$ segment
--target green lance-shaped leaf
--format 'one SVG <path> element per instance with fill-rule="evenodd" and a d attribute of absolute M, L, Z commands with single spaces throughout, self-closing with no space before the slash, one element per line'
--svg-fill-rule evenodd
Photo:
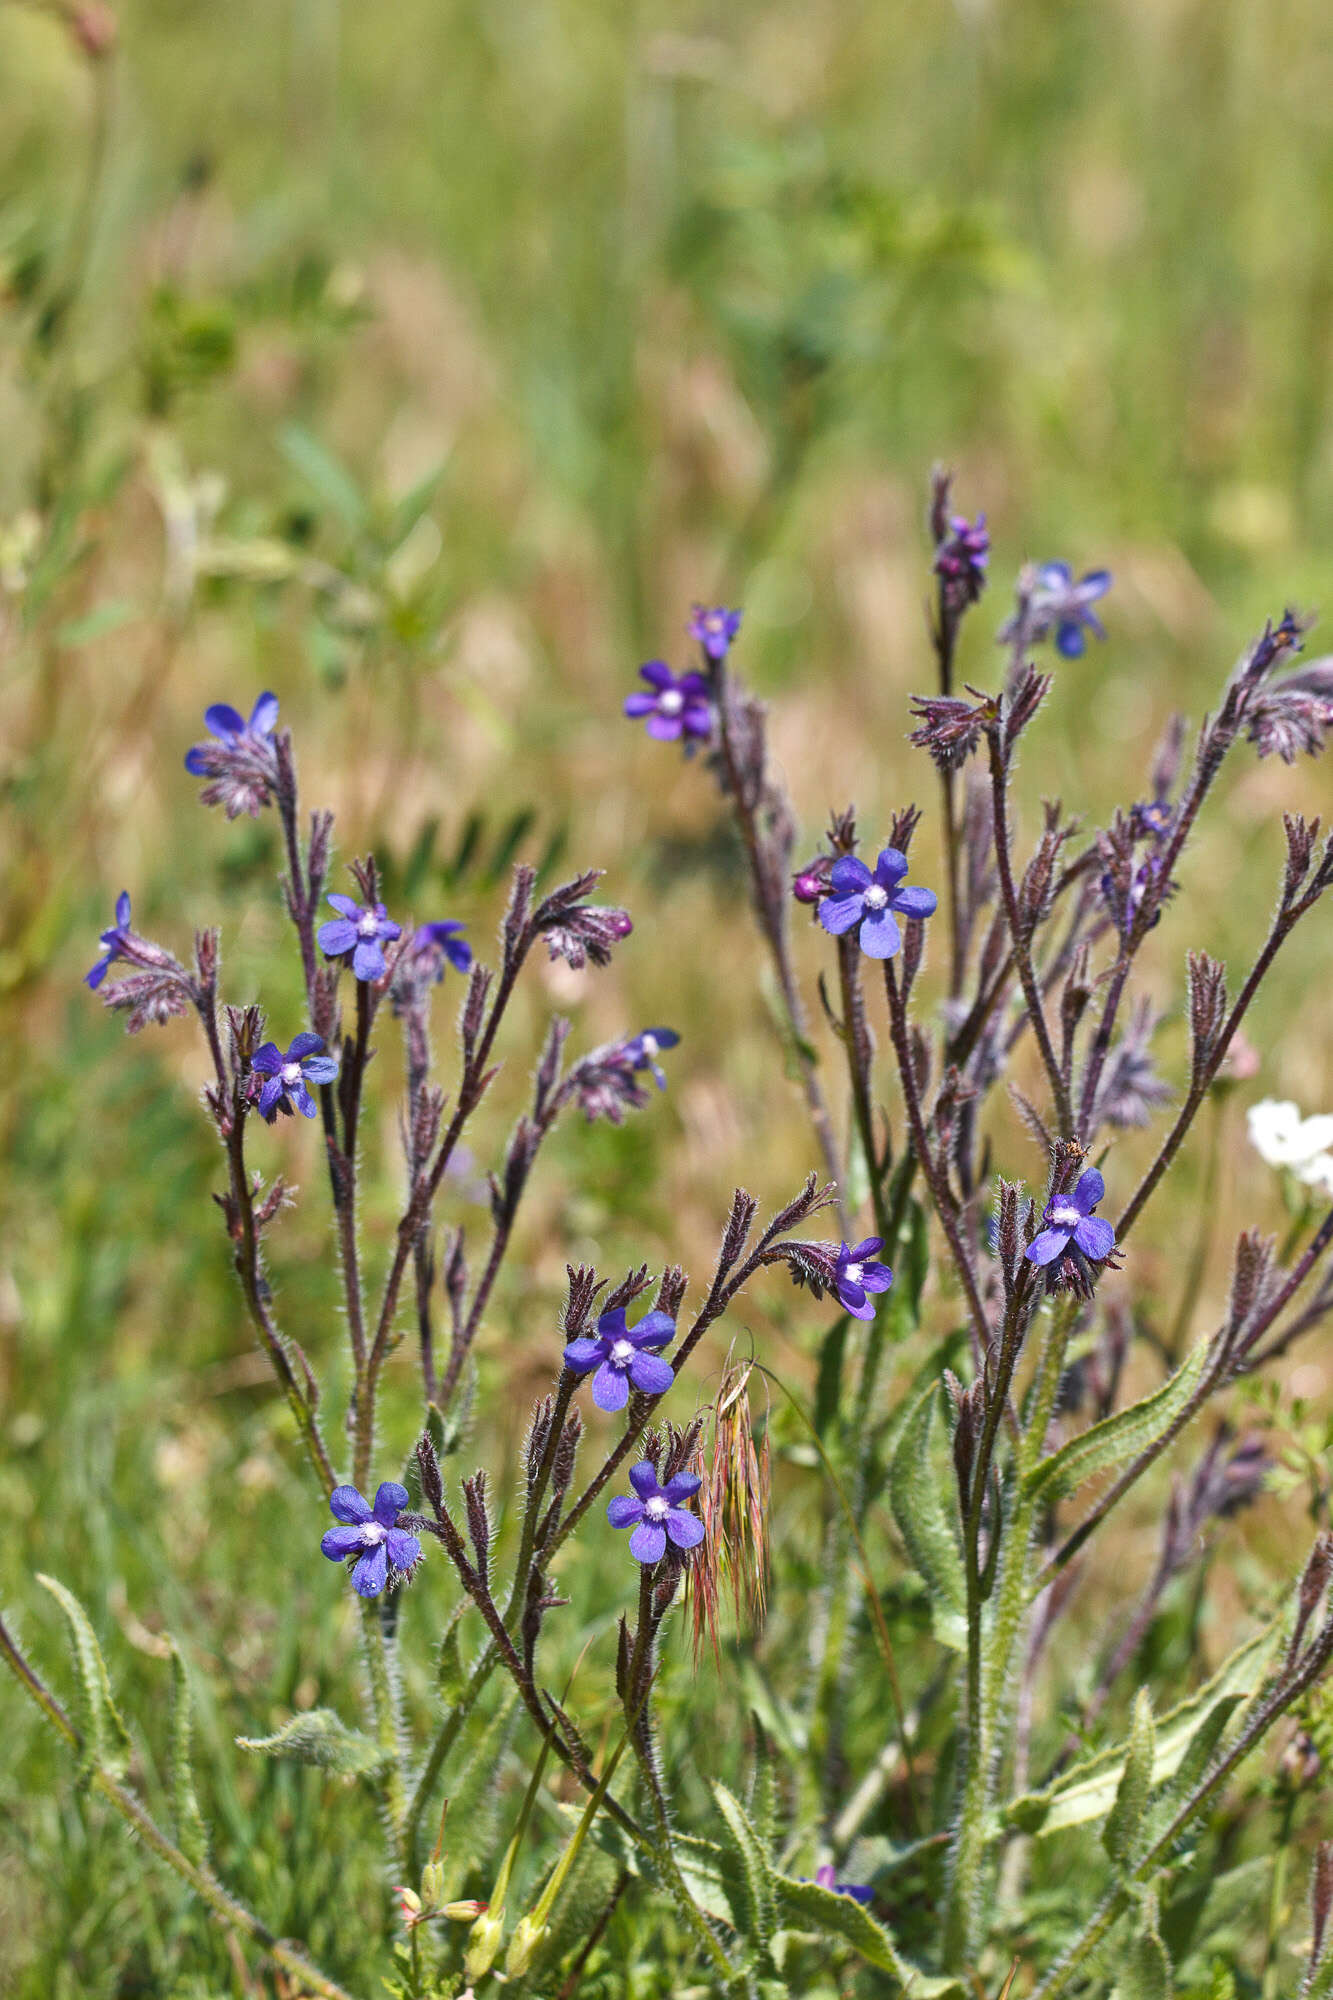
<path fill-rule="evenodd" d="M 1171 2000 L 1174 1984 L 1170 1959 L 1158 1929 L 1156 1894 L 1146 1893 L 1139 1900 L 1134 1919 L 1135 1931 L 1118 1977 L 1117 2000 Z"/>
<path fill-rule="evenodd" d="M 208 1855 L 208 1834 L 195 1790 L 193 1772 L 193 1718 L 192 1695 L 188 1671 L 182 1652 L 173 1638 L 170 1642 L 173 1679 L 173 1698 L 171 1740 L 171 1777 L 177 1843 L 188 1859 L 198 1865 L 206 1863 Z"/>
<path fill-rule="evenodd" d="M 1071 1492 L 1093 1477 L 1120 1469 L 1165 1436 L 1189 1404 L 1205 1371 L 1210 1347 L 1205 1340 L 1196 1347 L 1173 1376 L 1150 1396 L 1098 1423 L 1040 1462 L 1027 1476 L 1027 1493 L 1045 1503 Z"/>
<path fill-rule="evenodd" d="M 371 1775 L 383 1769 L 388 1759 L 382 1747 L 364 1732 L 348 1727 L 333 1710 L 320 1708 L 297 1715 L 271 1735 L 263 1738 L 237 1737 L 237 1747 L 322 1768 L 341 1776 Z"/>
<path fill-rule="evenodd" d="M 852 1897 L 816 1883 L 774 1873 L 772 1879 L 780 1921 L 785 1929 L 821 1932 L 846 1942 L 870 1964 L 889 1973 L 901 1983 L 905 2000 L 962 2000 L 966 1990 L 956 1979 L 932 1977 L 912 1966 L 900 1953 L 889 1931 L 861 1904 Z"/>
<path fill-rule="evenodd" d="M 938 1381 L 931 1383 L 911 1411 L 892 1459 L 889 1483 L 891 1508 L 913 1563 L 930 1588 L 934 1636 L 957 1651 L 966 1646 L 966 1586 L 957 1532 L 953 1474 L 943 1454 L 935 1450 L 936 1423 L 941 1391 Z"/>
<path fill-rule="evenodd" d="M 1158 1786 L 1177 1776 L 1189 1758 L 1198 1755 L 1209 1733 L 1215 1746 L 1233 1709 L 1259 1686 L 1264 1668 L 1277 1639 L 1279 1626 L 1272 1622 L 1238 1648 L 1203 1687 L 1157 1720 L 1152 1782 Z M 1067 1827 L 1088 1824 L 1105 1817 L 1114 1806 L 1130 1745 L 1124 1741 L 1075 1763 L 1048 1788 L 1013 1800 L 1003 1813 L 1004 1823 L 1027 1833 L 1047 1835 Z"/>
<path fill-rule="evenodd" d="M 1146 1689 L 1140 1688 L 1136 1696 L 1128 1747 L 1114 1803 L 1103 1830 L 1103 1844 L 1111 1858 L 1122 1872 L 1128 1869 L 1137 1857 L 1145 1812 L 1152 1783 L 1156 1746 L 1156 1731 L 1150 1698 Z"/>
<path fill-rule="evenodd" d="M 320 500 L 340 517 L 345 527 L 358 534 L 368 525 L 369 508 L 356 482 L 345 466 L 323 443 L 304 427 L 294 422 L 283 426 L 277 441 L 288 462 L 316 493 Z"/>
<path fill-rule="evenodd" d="M 752 1949 L 763 1959 L 767 1959 L 776 1922 L 768 1858 L 757 1834 L 741 1804 L 724 1784 L 714 1781 L 712 1788 L 724 1825 L 727 1846 L 739 1865 L 739 1874 L 730 1884 L 737 1927 Z"/>
<path fill-rule="evenodd" d="M 79 1600 L 59 1581 L 39 1572 L 36 1580 L 57 1600 L 69 1626 L 80 1689 L 78 1721 L 84 1740 L 84 1764 L 87 1769 L 98 1768 L 119 1779 L 126 1771 L 132 1748 L 130 1736 L 113 1697 L 105 1661 L 91 1624 Z"/>

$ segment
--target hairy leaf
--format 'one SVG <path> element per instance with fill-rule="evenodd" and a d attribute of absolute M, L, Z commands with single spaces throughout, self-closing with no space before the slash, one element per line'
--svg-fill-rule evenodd
<path fill-rule="evenodd" d="M 775 1873 L 773 1880 L 781 1920 L 785 1928 L 815 1930 L 842 1939 L 873 1965 L 895 1976 L 913 2000 L 962 2000 L 966 1989 L 955 1979 L 933 1977 L 918 1970 L 901 1956 L 890 1933 L 865 1907 L 849 1896 L 810 1882 Z"/>
<path fill-rule="evenodd" d="M 1027 1492 L 1045 1502 L 1075 1490 L 1089 1479 L 1123 1467 L 1165 1435 L 1184 1410 L 1198 1386 L 1208 1358 L 1209 1342 L 1201 1342 L 1168 1381 L 1146 1398 L 1100 1422 L 1039 1463 L 1026 1478 Z"/>
<path fill-rule="evenodd" d="M 171 1640 L 173 1696 L 170 1763 L 177 1844 L 189 1859 L 197 1864 L 205 1864 L 208 1854 L 208 1834 L 195 1789 L 193 1773 L 193 1706 L 189 1674 L 179 1646 Z"/>
<path fill-rule="evenodd" d="M 724 1784 L 715 1781 L 711 1787 L 728 1836 L 727 1845 L 740 1865 L 736 1913 L 739 1930 L 762 1960 L 767 1958 L 775 1925 L 775 1909 L 771 1886 L 769 1863 L 760 1839 L 741 1804 Z"/>
<path fill-rule="evenodd" d="M 383 1748 L 365 1733 L 348 1727 L 332 1709 L 319 1708 L 297 1715 L 270 1736 L 259 1738 L 239 1737 L 235 1740 L 240 1748 L 316 1766 L 344 1776 L 369 1775 L 382 1769 L 387 1761 Z"/>
<path fill-rule="evenodd" d="M 85 1763 L 120 1778 L 127 1767 L 132 1748 L 128 1731 L 114 1700 L 103 1654 L 89 1619 L 78 1599 L 60 1581 L 39 1572 L 36 1579 L 57 1601 L 68 1623 L 80 1685 L 79 1722 L 84 1739 Z"/>
<path fill-rule="evenodd" d="M 1156 1732 L 1150 1697 L 1146 1689 L 1140 1688 L 1136 1696 L 1128 1746 L 1114 1803 L 1103 1830 L 1103 1843 L 1107 1852 L 1121 1871 L 1128 1869 L 1136 1858 L 1153 1775 L 1156 1745 Z"/>
<path fill-rule="evenodd" d="M 892 1460 L 888 1485 L 892 1511 L 914 1565 L 925 1580 L 931 1593 L 932 1627 L 939 1641 L 959 1651 L 966 1646 L 966 1585 L 956 1525 L 953 1476 L 945 1455 L 935 1449 L 941 1388 L 934 1380 L 912 1408 Z"/>
<path fill-rule="evenodd" d="M 1276 1641 L 1278 1627 L 1272 1623 L 1240 1646 L 1199 1691 L 1157 1720 L 1152 1779 L 1157 1786 L 1180 1771 L 1201 1729 L 1221 1729 L 1212 1719 L 1215 1708 L 1224 1705 L 1223 1725 L 1238 1701 L 1258 1688 L 1266 1661 Z M 1102 1819 L 1113 1809 L 1130 1745 L 1122 1742 L 1077 1762 L 1045 1790 L 1014 1799 L 1004 1811 L 1004 1822 L 1023 1831 L 1042 1835 Z"/>

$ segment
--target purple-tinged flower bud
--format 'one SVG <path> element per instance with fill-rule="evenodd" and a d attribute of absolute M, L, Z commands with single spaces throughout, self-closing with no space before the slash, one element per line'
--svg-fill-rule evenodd
<path fill-rule="evenodd" d="M 817 862 L 792 877 L 792 892 L 795 900 L 806 905 L 816 905 L 828 889 L 827 876 Z"/>
<path fill-rule="evenodd" d="M 946 613 L 954 618 L 978 601 L 986 585 L 990 546 L 985 514 L 981 513 L 973 524 L 961 513 L 948 516 L 943 536 L 938 540 L 933 567 L 939 580 Z"/>
<path fill-rule="evenodd" d="M 939 770 L 945 772 L 959 769 L 977 748 L 987 721 L 994 711 L 994 703 L 983 697 L 974 703 L 952 696 L 914 695 L 911 699 L 913 713 L 921 725 L 910 734 L 909 740 L 914 746 L 926 750 Z"/>
<path fill-rule="evenodd" d="M 222 805 L 229 821 L 244 813 L 255 818 L 271 801 L 279 776 L 273 737 L 279 706 L 276 695 L 264 693 L 257 699 L 248 722 L 228 703 L 213 704 L 204 715 L 213 740 L 194 745 L 187 754 L 184 767 L 193 775 L 210 780 L 199 796 L 204 805 Z"/>
<path fill-rule="evenodd" d="M 688 636 L 701 646 L 710 661 L 716 663 L 725 659 L 740 629 L 743 614 L 738 610 L 730 610 L 724 607 L 705 607 L 696 603 L 688 628 Z"/>

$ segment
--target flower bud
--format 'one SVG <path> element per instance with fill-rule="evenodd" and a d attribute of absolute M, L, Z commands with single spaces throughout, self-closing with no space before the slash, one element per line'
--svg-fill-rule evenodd
<path fill-rule="evenodd" d="M 485 1914 L 489 1905 L 474 1898 L 443 1904 L 437 1913 L 450 1920 L 471 1922 Z"/>
<path fill-rule="evenodd" d="M 443 1891 L 443 1864 L 437 1860 L 432 1860 L 423 1867 L 421 1882 L 421 1897 L 425 1906 L 433 1910 L 439 1904 Z"/>
<path fill-rule="evenodd" d="M 488 1911 L 479 1917 L 472 1928 L 464 1961 L 465 1976 L 470 1980 L 480 1980 L 491 1970 L 498 1953 L 503 1934 L 503 1909 L 492 1914 Z"/>
<path fill-rule="evenodd" d="M 505 1960 L 505 1971 L 507 1976 L 513 1978 L 521 1977 L 528 1971 L 537 1948 L 546 1934 L 547 1926 L 530 1916 L 523 1916 L 515 1928 Z"/>

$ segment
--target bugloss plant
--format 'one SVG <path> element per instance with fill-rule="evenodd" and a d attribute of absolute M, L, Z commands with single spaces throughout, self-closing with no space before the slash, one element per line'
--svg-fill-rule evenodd
<path fill-rule="evenodd" d="M 519 1491 L 505 1502 L 484 1466 L 456 1483 L 479 1341 L 538 1157 L 566 1112 L 615 1123 L 650 1104 L 676 1033 L 653 1026 L 571 1059 L 568 1022 L 553 1019 L 533 1057 L 531 1098 L 488 1176 L 489 1228 L 481 1254 L 447 1218 L 450 1182 L 512 1034 L 511 1005 L 538 943 L 572 966 L 604 966 L 633 929 L 626 910 L 595 902 L 596 869 L 543 893 L 533 868 L 516 868 L 493 967 L 475 961 L 459 921 L 390 914 L 373 857 L 351 863 L 352 895 L 331 888 L 333 814 L 300 814 L 292 738 L 265 694 L 249 714 L 219 703 L 185 763 L 229 818 L 275 811 L 287 859 L 282 891 L 304 986 L 304 1025 L 223 998 L 219 933 L 199 931 L 189 963 L 136 932 L 124 893 L 86 983 L 134 1029 L 193 1014 L 209 1059 L 203 1102 L 224 1156 L 223 1223 L 250 1323 L 282 1389 L 310 1475 L 308 1519 L 292 1548 L 345 1565 L 365 1662 L 363 1706 L 309 1709 L 245 1751 L 316 1764 L 374 1790 L 400 1935 L 381 1971 L 397 1994 L 448 1996 L 503 1982 L 535 1995 L 630 1992 L 603 1940 L 613 1919 L 669 1926 L 656 1990 L 768 1995 L 843 1990 L 918 1996 L 1120 1994 L 1123 2000 L 1286 1992 L 1286 1859 L 1331 1726 L 1317 1691 L 1333 1653 L 1333 1537 L 1323 1531 L 1220 1664 L 1205 1665 L 1194 1624 L 1187 1675 L 1154 1669 L 1127 1703 L 1120 1696 L 1174 1580 L 1196 1568 L 1203 1539 L 1260 1493 L 1273 1464 L 1260 1434 L 1192 1428 L 1333 1313 L 1333 1215 L 1312 1208 L 1329 1135 L 1290 1106 L 1255 1107 L 1255 1141 L 1305 1190 L 1284 1243 L 1243 1231 L 1219 1321 L 1195 1328 L 1206 1260 L 1196 1256 L 1169 1333 L 1135 1271 L 1133 1236 L 1203 1112 L 1252 1068 L 1242 1033 L 1259 988 L 1333 881 L 1333 842 L 1293 813 L 1269 932 L 1239 983 L 1202 948 L 1186 960 L 1187 1069 L 1179 1090 L 1156 1067 L 1157 1013 L 1137 988 L 1144 945 L 1187 877 L 1190 840 L 1233 752 L 1316 753 L 1333 712 L 1327 667 L 1292 668 L 1303 626 L 1289 611 L 1247 650 L 1193 737 L 1173 721 L 1147 782 L 1097 830 L 1046 801 L 1026 860 L 1018 847 L 1019 750 L 1062 689 L 1031 657 L 1043 644 L 1077 662 L 1112 579 L 1052 562 L 1021 574 L 995 690 L 955 686 L 958 634 L 990 575 L 986 523 L 953 512 L 944 476 L 933 489 L 935 688 L 916 699 L 912 742 L 933 764 L 942 856 L 939 891 L 909 879 L 921 813 L 905 806 L 866 852 L 852 808 L 835 812 L 822 850 L 793 870 L 798 815 L 767 755 L 765 711 L 735 671 L 739 611 L 695 607 L 696 668 L 650 662 L 625 714 L 711 771 L 733 822 L 821 1167 L 756 1233 L 757 1200 L 738 1189 L 697 1304 L 683 1270 L 570 1268 L 561 1325 L 545 1329 L 552 1382 L 530 1411 Z M 67 1588 L 50 1580 L 72 1632 L 80 1713 L 72 1717 L 5 1626 L 0 1643 L 18 1682 L 75 1750 L 84 1779 L 235 1935 L 276 1960 L 294 1993 L 349 1990 L 235 1899 L 215 1874 L 189 1767 L 189 1681 L 178 1653 L 173 1828 L 126 1781 L 128 1738 L 91 1622 Z M 265 1127 L 298 1114 L 319 1125 L 339 1258 L 351 1393 L 335 1422 L 337 1368 L 268 1284 L 264 1248 L 291 1192 L 264 1167 Z M 754 1350 L 700 1375 L 699 1346 L 772 1267 L 783 1267 L 826 1320 L 812 1403 Z M 1105 1523 L 1186 1438 L 1196 1454 L 1162 1504 L 1158 1553 L 1145 1585 L 1103 1638 L 1078 1626 L 1075 1585 L 1103 1560 Z M 581 1670 L 552 1688 L 552 1636 L 567 1608 L 557 1565 L 576 1535 L 586 1560 L 623 1578 L 627 1608 L 587 1636 L 614 1656 L 615 1717 L 584 1707 Z M 377 1287 L 366 1256 L 362 1113 L 388 1016 L 399 1026 L 403 1198 Z M 744 1761 L 701 1740 L 687 1758 L 661 1724 L 662 1697 L 690 1671 L 661 1641 L 688 1598 L 698 1672 L 710 1648 L 747 1741 Z M 517 1755 L 527 1783 L 498 1846 L 469 1856 L 486 1895 L 453 1896 L 443 1855 L 473 1831 L 441 1817 L 456 1782 L 476 1798 Z M 1285 1723 L 1274 1855 L 1238 1839 L 1235 1783 Z M 1333 1846 L 1317 1850 L 1302 1993 L 1333 1993 Z M 846 1076 L 830 1084 L 798 973 L 792 916 L 815 919 L 820 1003 Z M 386 1463 L 385 1382 L 413 1365 L 420 1435 L 405 1463 Z M 817 1548 L 783 1504 L 804 1464 L 825 1496 Z M 437 1066 L 431 1033 L 440 988 L 462 984 L 453 1062 Z M 402 1656 L 439 1657 L 439 1708 L 404 1701 Z M 452 1580 L 444 1629 L 406 1585 L 438 1565 Z M 752 1635 L 721 1648 L 723 1585 Z M 1120 1135 L 1156 1126 L 1158 1140 L 1136 1173 Z M 1133 1335 L 1165 1364 L 1145 1388 Z M 1017 1158 L 1006 1096 L 1028 1137 Z M 827 1208 L 838 1240 L 809 1233 Z"/>

